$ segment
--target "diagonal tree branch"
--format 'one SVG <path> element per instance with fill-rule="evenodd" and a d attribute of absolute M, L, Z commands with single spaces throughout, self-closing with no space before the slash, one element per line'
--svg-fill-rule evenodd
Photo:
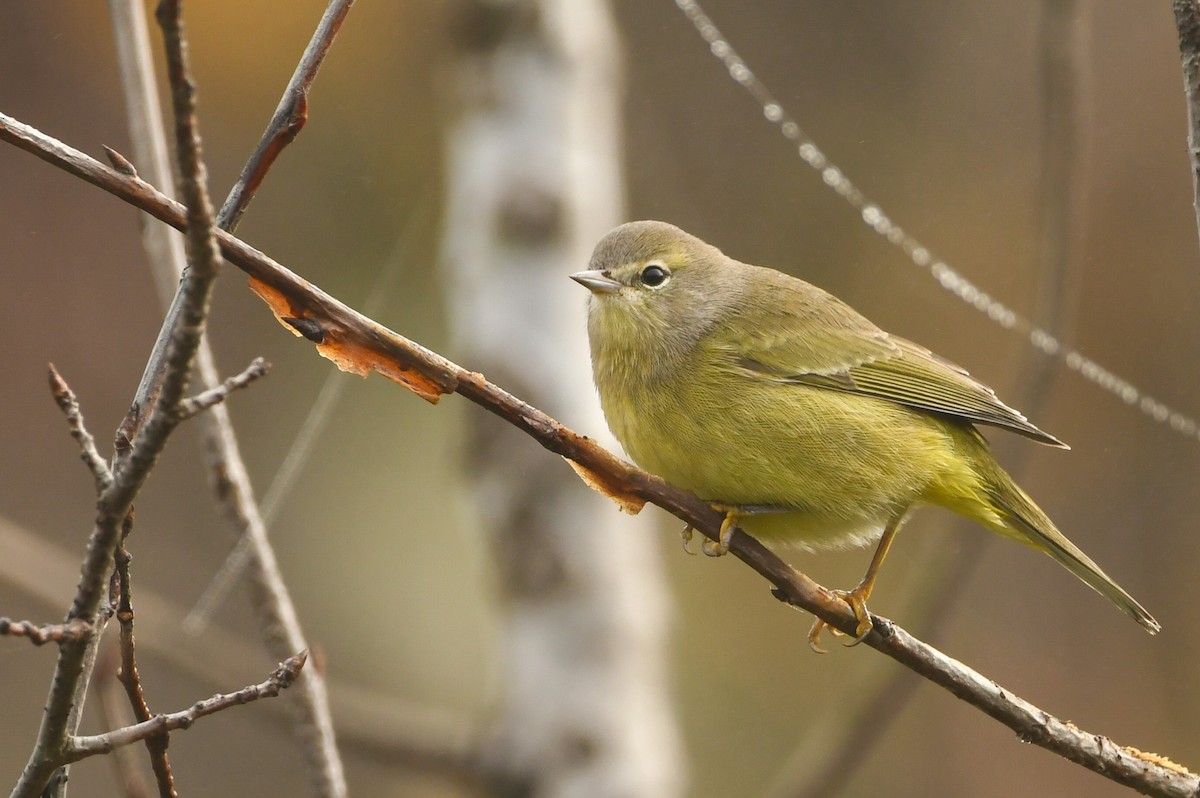
<path fill-rule="evenodd" d="M 307 122 L 309 91 L 318 71 L 354 0 L 331 0 L 300 60 L 263 135 L 218 214 L 218 226 L 231 232 L 237 228 L 242 216 L 277 157 L 296 137 Z"/>
<path fill-rule="evenodd" d="M 698 498 L 632 466 L 490 382 L 365 317 L 233 236 L 218 231 L 217 238 L 225 258 L 252 277 L 252 285 L 284 323 L 318 345 L 318 350 L 343 368 L 364 375 L 373 370 L 401 383 L 432 403 L 445 393 L 456 392 L 529 434 L 546 449 L 568 459 L 590 485 L 606 493 L 632 512 L 651 501 L 715 540 L 724 516 Z M 1104 736 L 1088 733 L 1018 697 L 981 674 L 919 640 L 885 618 L 877 618 L 866 643 L 1009 727 L 1024 741 L 1037 744 L 1110 779 L 1153 795 L 1194 797 L 1200 789 L 1200 777 L 1161 759 L 1115 743 Z M 184 209 L 139 179 L 118 172 L 0 113 L 0 138 L 100 187 L 176 227 L 183 226 Z M 844 632 L 852 633 L 857 623 L 844 601 L 793 568 L 753 538 L 737 530 L 732 537 L 731 552 L 769 581 L 783 600 L 812 613 Z"/>

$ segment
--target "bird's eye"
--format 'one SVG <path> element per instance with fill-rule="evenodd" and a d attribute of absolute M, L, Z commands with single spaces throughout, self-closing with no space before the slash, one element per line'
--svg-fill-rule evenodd
<path fill-rule="evenodd" d="M 652 288 L 659 288 L 666 284 L 670 276 L 670 272 L 663 266 L 657 263 L 653 263 L 646 266 L 641 273 L 641 281 L 643 285 Z"/>

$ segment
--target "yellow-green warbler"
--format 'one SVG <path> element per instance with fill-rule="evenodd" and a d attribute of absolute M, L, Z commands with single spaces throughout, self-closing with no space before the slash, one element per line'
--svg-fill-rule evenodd
<path fill-rule="evenodd" d="M 879 544 L 861 584 L 841 594 L 856 614 L 860 641 L 873 627 L 866 606 L 880 566 L 898 529 L 915 506 L 939 505 L 1046 553 L 1153 633 L 1161 628 L 1145 609 L 1064 536 L 996 461 L 975 424 L 996 425 L 1049 445 L 1065 446 L 1001 402 L 989 388 L 923 347 L 887 333 L 827 292 L 783 273 L 738 262 L 698 238 L 663 222 L 643 221 L 621 225 L 598 242 L 588 270 L 570 276 L 590 290 L 588 325 L 594 377 L 608 425 L 629 454 L 643 468 L 697 495 L 726 512 L 720 543 L 705 542 L 708 554 L 724 554 L 734 524 L 767 543 L 780 542 L 809 549 Z M 824 624 L 818 619 L 808 638 L 815 649 Z"/>

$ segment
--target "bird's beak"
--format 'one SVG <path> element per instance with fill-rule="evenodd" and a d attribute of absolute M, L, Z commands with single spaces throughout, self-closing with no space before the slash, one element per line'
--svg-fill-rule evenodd
<path fill-rule="evenodd" d="M 599 270 L 588 270 L 570 274 L 571 278 L 585 287 L 595 294 L 613 294 L 618 292 L 622 286 L 622 284 L 608 276 L 606 272 Z"/>

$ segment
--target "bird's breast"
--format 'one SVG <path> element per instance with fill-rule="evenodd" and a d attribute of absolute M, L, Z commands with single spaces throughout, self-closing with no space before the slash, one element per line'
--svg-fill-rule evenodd
<path fill-rule="evenodd" d="M 683 367 L 649 374 L 619 367 L 619 360 L 597 360 L 597 384 L 606 418 L 615 436 L 639 466 L 714 503 L 786 508 L 791 512 L 746 521 L 749 531 L 814 547 L 860 543 L 873 539 L 882 523 L 920 498 L 945 465 L 953 461 L 948 437 L 934 419 L 885 401 L 811 387 L 755 378 L 737 370 L 684 362 Z"/>

